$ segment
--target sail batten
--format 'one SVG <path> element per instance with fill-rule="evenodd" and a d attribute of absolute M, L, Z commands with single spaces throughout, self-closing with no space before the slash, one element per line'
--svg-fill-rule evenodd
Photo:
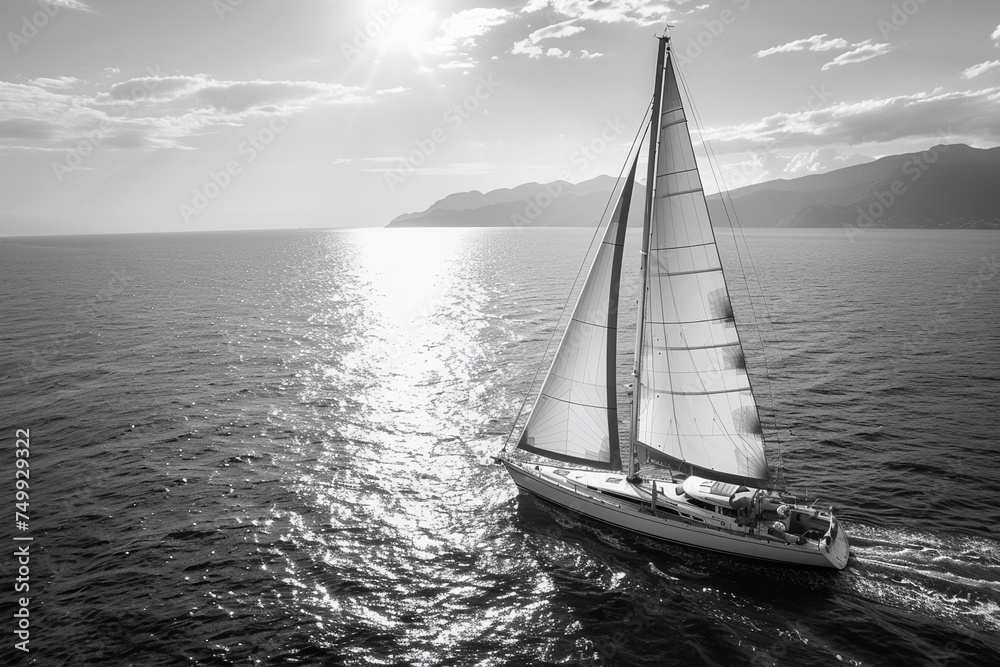
<path fill-rule="evenodd" d="M 651 249 L 656 251 L 663 250 L 677 250 L 694 248 L 712 246 L 714 245 L 714 241 L 712 242 L 708 242 L 693 244 L 686 245 L 674 246 L 667 248 L 655 248 Z"/>
<path fill-rule="evenodd" d="M 724 343 L 694 346 L 663 346 L 662 349 L 674 351 L 689 351 L 714 349 L 736 347 L 741 347 L 740 343 L 736 342 L 732 342 L 728 343 Z"/>
<path fill-rule="evenodd" d="M 714 267 L 711 268 L 699 269 L 686 271 L 666 272 L 659 274 L 665 277 L 673 277 L 696 274 L 704 273 L 717 272 L 721 269 Z"/>
<path fill-rule="evenodd" d="M 575 318 L 571 318 L 571 321 L 580 324 L 602 328 L 607 329 L 612 328 L 605 324 L 589 322 L 579 319 Z"/>
<path fill-rule="evenodd" d="M 661 196 L 661 198 L 665 198 L 684 195 L 703 191 L 701 187 L 697 187 L 699 188 L 694 188 L 666 194 Z M 673 172 L 674 174 L 681 173 L 686 173 L 684 172 Z"/>
<path fill-rule="evenodd" d="M 645 320 L 647 324 L 660 325 L 676 325 L 693 324 L 719 322 L 727 322 L 732 321 L 732 317 L 715 317 L 717 318 L 712 318 L 696 320 L 676 320 L 672 321 L 647 319 Z"/>
<path fill-rule="evenodd" d="M 733 389 L 726 389 L 714 391 L 681 391 L 661 390 L 661 393 L 670 394 L 676 396 L 700 396 L 740 392 L 746 391 L 747 392 L 751 391 L 751 387 L 747 386 Z"/>

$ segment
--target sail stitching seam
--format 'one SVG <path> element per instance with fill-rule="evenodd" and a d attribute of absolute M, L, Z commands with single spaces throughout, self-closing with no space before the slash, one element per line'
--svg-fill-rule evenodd
<path fill-rule="evenodd" d="M 668 394 L 678 396 L 697 396 L 712 395 L 736 393 L 751 391 L 750 387 L 745 388 L 731 389 L 724 390 L 704 391 L 696 392 L 684 391 L 659 390 L 660 393 Z"/>
<path fill-rule="evenodd" d="M 650 251 L 665 251 L 683 249 L 701 247 L 714 245 L 711 243 L 699 243 L 701 244 L 696 244 L 676 246 L 670 246 L 662 247 L 650 248 Z"/>
<path fill-rule="evenodd" d="M 681 321 L 654 321 L 647 318 L 646 323 L 649 324 L 676 325 L 690 324 L 714 322 L 722 322 L 731 320 L 733 318 L 727 317 L 723 317 L 721 318 L 715 318 L 699 320 Z"/>
<path fill-rule="evenodd" d="M 698 188 L 675 192 L 660 195 L 660 199 L 665 199 L 669 197 L 700 192 L 702 192 L 703 188 L 699 186 Z"/>
<path fill-rule="evenodd" d="M 616 410 L 616 408 L 602 405 L 597 405 L 573 401 L 572 401 L 549 394 L 544 393 L 540 394 L 547 397 L 547 398 L 571 405 L 602 410 Z"/>
<path fill-rule="evenodd" d="M 733 342 L 729 343 L 726 343 L 714 345 L 710 345 L 690 347 L 669 346 L 665 346 L 661 348 L 654 347 L 654 349 L 676 350 L 681 351 L 702 350 L 715 349 L 727 347 L 736 347 L 740 346 L 740 342 Z"/>
<path fill-rule="evenodd" d="M 710 267 L 712 268 L 689 270 L 691 271 L 674 272 L 670 272 L 664 273 L 659 275 L 670 277 L 680 276 L 704 273 L 715 272 L 721 272 L 722 269 L 719 267 Z"/>

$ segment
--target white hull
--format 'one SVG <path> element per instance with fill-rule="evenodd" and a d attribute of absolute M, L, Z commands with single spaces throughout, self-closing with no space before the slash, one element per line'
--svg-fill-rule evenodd
<path fill-rule="evenodd" d="M 649 480 L 637 485 L 628 484 L 621 473 L 575 470 L 521 462 L 503 457 L 501 461 L 519 489 L 574 512 L 616 527 L 655 539 L 733 555 L 786 564 L 841 569 L 847 565 L 849 553 L 848 537 L 829 513 L 794 505 L 799 515 L 828 523 L 830 529 L 807 538 L 788 533 L 784 540 L 768 531 L 768 523 L 741 527 L 733 516 L 704 509 L 679 493 L 683 484 L 657 480 L 657 512 L 652 511 L 652 486 Z M 785 539 L 798 537 L 801 544 Z"/>

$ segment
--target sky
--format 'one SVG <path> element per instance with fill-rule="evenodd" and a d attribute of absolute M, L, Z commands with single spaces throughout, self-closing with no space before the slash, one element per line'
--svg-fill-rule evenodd
<path fill-rule="evenodd" d="M 517 0 L 3 0 L 0 14 L 0 235 L 151 232 L 270 228 L 383 226 L 400 214 L 424 210 L 447 194 L 561 179 L 574 183 L 620 171 L 651 98 L 657 36 L 669 22 L 676 58 L 700 122 L 693 135 L 702 156 L 706 140 L 727 188 L 827 171 L 943 143 L 965 143 L 985 149 L 1000 144 L 1000 4 L 993 0 Z M 706 176 L 706 191 L 718 190 L 715 180 Z"/>

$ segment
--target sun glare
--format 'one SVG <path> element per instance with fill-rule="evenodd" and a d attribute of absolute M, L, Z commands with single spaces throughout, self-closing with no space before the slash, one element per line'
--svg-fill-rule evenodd
<path fill-rule="evenodd" d="M 378 61 L 388 56 L 400 55 L 420 62 L 427 47 L 432 42 L 437 26 L 438 14 L 430 7 L 431 3 L 405 2 L 391 2 L 367 3 L 364 13 L 358 16 L 358 21 L 351 33 L 351 42 L 342 46 L 345 51 L 356 57 L 373 54 Z"/>

